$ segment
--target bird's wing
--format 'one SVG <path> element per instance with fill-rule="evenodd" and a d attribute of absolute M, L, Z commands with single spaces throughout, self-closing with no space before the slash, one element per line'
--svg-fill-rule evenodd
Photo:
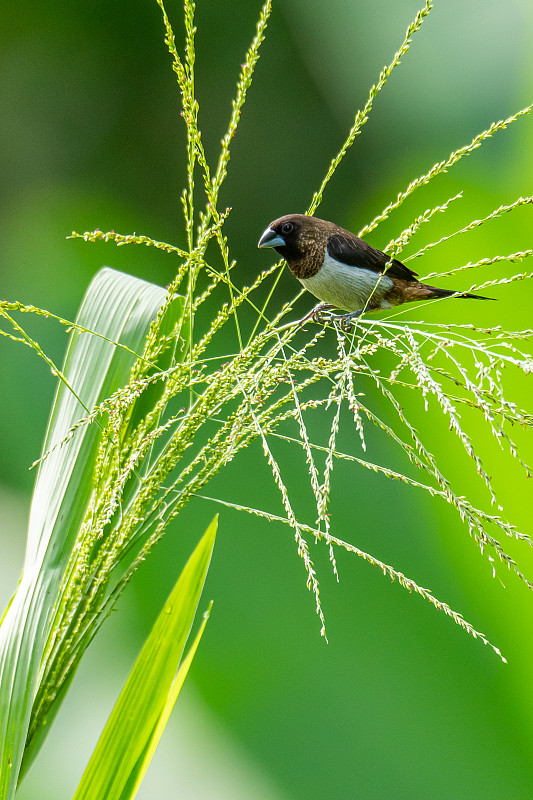
<path fill-rule="evenodd" d="M 399 261 L 395 259 L 390 260 L 388 255 L 369 245 L 353 235 L 345 235 L 337 233 L 330 236 L 328 240 L 327 249 L 330 256 L 338 261 L 348 265 L 387 274 L 390 278 L 398 278 L 409 281 L 417 280 L 417 274 Z"/>

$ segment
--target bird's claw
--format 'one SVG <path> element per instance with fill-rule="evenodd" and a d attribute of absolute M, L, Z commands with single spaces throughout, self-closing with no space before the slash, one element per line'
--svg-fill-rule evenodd
<path fill-rule="evenodd" d="M 333 315 L 329 314 L 324 317 L 324 312 L 335 308 L 335 306 L 330 304 L 320 304 L 315 307 L 299 321 L 299 327 L 311 320 L 320 324 L 326 324 Z"/>
<path fill-rule="evenodd" d="M 357 324 L 357 321 L 361 315 L 361 312 L 351 312 L 353 313 L 338 316 L 339 324 L 342 331 L 347 333 L 350 332 L 351 328 Z"/>
<path fill-rule="evenodd" d="M 312 315 L 312 319 L 319 324 L 325 324 L 331 320 L 335 316 L 321 308 L 317 308 L 319 309 L 314 309 Z"/>
<path fill-rule="evenodd" d="M 362 313 L 362 309 L 358 311 L 352 312 L 346 314 L 330 315 L 330 321 L 338 321 L 340 327 L 343 332 L 348 333 L 356 323 Z"/>
<path fill-rule="evenodd" d="M 314 308 L 298 322 L 300 326 L 306 322 L 311 320 L 319 324 L 326 324 L 329 322 L 338 322 L 342 331 L 349 332 L 356 321 L 362 315 L 362 310 L 343 314 L 325 313 L 336 307 L 331 304 L 320 304 Z"/>

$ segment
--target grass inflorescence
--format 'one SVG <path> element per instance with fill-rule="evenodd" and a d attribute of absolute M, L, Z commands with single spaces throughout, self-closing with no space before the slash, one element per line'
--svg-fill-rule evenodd
<path fill-rule="evenodd" d="M 230 209 L 217 207 L 230 160 L 230 144 L 236 132 L 271 11 L 270 0 L 263 4 L 255 35 L 243 63 L 215 171 L 210 171 L 199 125 L 199 102 L 195 92 L 195 2 L 185 1 L 185 45 L 181 56 L 163 0 L 157 0 L 163 14 L 165 37 L 179 88 L 186 134 L 187 176 L 182 202 L 186 249 L 142 235 L 95 231 L 71 234 L 91 242 L 103 240 L 122 246 L 133 244 L 161 249 L 180 262 L 160 312 L 152 324 L 143 352 L 136 358 L 129 382 L 92 408 L 69 429 L 60 448 L 81 428 L 95 423 L 102 426 L 90 500 L 76 538 L 55 611 L 55 625 L 43 658 L 40 686 L 34 703 L 32 730 L 37 731 L 51 705 L 67 683 L 74 665 L 129 579 L 182 509 L 195 497 L 290 526 L 306 571 L 307 585 L 314 596 L 322 635 L 327 635 L 317 573 L 310 554 L 309 541 L 324 540 L 336 574 L 335 548 L 355 554 L 450 616 L 462 629 L 490 644 L 487 638 L 444 602 L 393 567 L 335 535 L 330 500 L 337 462 L 375 472 L 451 506 L 495 571 L 499 561 L 529 587 L 533 587 L 500 541 L 506 537 L 533 544 L 527 533 L 517 530 L 503 515 L 492 480 L 481 456 L 477 418 L 483 421 L 483 436 L 490 436 L 519 463 L 527 476 L 532 473 L 512 434 L 512 425 L 530 430 L 533 417 L 509 397 L 504 378 L 511 371 L 528 375 L 533 369 L 530 347 L 533 331 L 480 330 L 471 325 L 401 322 L 397 311 L 378 319 L 362 318 L 354 332 L 344 332 L 335 324 L 302 330 L 293 319 L 293 303 L 276 304 L 276 288 L 283 263 L 270 266 L 248 287 L 241 287 L 224 227 Z M 205 494 L 210 479 L 254 441 L 259 443 L 280 496 L 283 515 Z M 448 475 L 424 433 L 414 423 L 416 408 L 440 414 L 487 492 L 486 508 L 466 498 L 457 475 Z M 416 16 L 392 62 L 384 68 L 307 210 L 315 213 L 329 181 L 364 125 L 380 90 L 406 53 L 432 8 L 428 1 Z M 407 186 L 359 235 L 372 231 L 416 191 L 531 110 L 532 105 L 491 126 Z M 303 452 L 314 506 L 306 523 L 298 518 L 283 465 L 275 454 L 280 440 Z M 51 316 L 44 310 L 2 301 L 0 312 L 14 332 L 1 332 L 33 348 L 63 380 L 60 371 L 14 319 L 11 312 L 23 311 Z M 387 246 L 395 257 L 436 214 L 445 214 L 460 193 L 423 212 Z M 522 197 L 417 250 L 411 258 L 533 201 Z M 384 437 L 404 470 L 370 458 L 369 431 Z M 533 255 L 532 249 L 506 255 L 495 255 L 436 274 L 447 275 L 500 262 L 519 262 Z M 328 409 L 330 428 L 324 440 L 316 443 L 308 425 L 313 413 Z M 171 331 L 161 332 L 165 314 L 177 293 L 183 297 L 183 312 Z M 219 337 L 231 324 L 237 341 L 235 352 L 220 356 Z M 138 400 L 154 388 L 152 404 L 138 418 L 131 412 Z M 475 290 L 531 277 L 522 273 L 479 284 Z M 353 453 L 343 450 L 340 433 L 348 425 L 353 427 Z M 182 342 L 183 356 L 158 367 L 177 341 Z M 207 255 L 208 246 L 215 242 L 223 268 L 215 267 Z M 327 336 L 334 342 L 334 354 L 320 347 Z M 407 392 L 416 399 L 412 407 L 402 401 Z M 251 334 L 242 322 L 254 315 Z M 210 317 L 197 314 L 208 304 Z"/>

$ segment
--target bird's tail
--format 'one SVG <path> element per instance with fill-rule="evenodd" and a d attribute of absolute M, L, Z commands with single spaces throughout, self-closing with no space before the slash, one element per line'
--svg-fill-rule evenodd
<path fill-rule="evenodd" d="M 430 286 L 425 284 L 421 284 L 428 293 L 424 293 L 427 299 L 450 297 L 454 296 L 454 297 L 470 299 L 488 300 L 492 300 L 496 299 L 469 293 L 451 290 L 446 290 L 441 288 Z"/>

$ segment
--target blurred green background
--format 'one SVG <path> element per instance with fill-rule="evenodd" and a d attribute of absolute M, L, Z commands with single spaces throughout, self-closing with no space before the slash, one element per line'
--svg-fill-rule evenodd
<path fill-rule="evenodd" d="M 333 531 L 409 575 L 459 611 L 503 650 L 508 666 L 429 606 L 354 557 L 339 552 L 340 585 L 332 578 L 325 547 L 314 547 L 330 643 L 324 644 L 290 530 L 224 509 L 205 597 L 216 604 L 180 702 L 139 797 L 307 799 L 324 798 L 531 798 L 533 785 L 532 598 L 526 587 L 501 569 L 505 588 L 451 511 L 419 493 L 366 472 L 339 468 L 332 503 Z M 71 230 L 113 229 L 183 244 L 179 199 L 184 177 L 183 124 L 158 6 L 148 0 L 43 3 L 27 0 L 4 7 L 0 22 L 0 293 L 72 319 L 91 275 L 104 263 L 166 285 L 177 267 L 173 257 L 154 250 L 65 240 Z M 390 61 L 419 5 L 409 0 L 287 0 L 276 5 L 232 155 L 221 204 L 233 207 L 227 226 L 240 284 L 249 283 L 269 262 L 255 244 L 269 221 L 284 213 L 304 211 L 382 66 Z M 533 101 L 533 7 L 530 1 L 452 0 L 438 5 L 376 103 L 370 119 L 327 190 L 319 214 L 357 231 L 414 178 L 485 128 Z M 145 635 L 191 549 L 218 507 L 197 499 L 178 521 L 137 577 L 88 654 L 49 738 L 19 794 L 23 800 L 69 797 Z M 39 454 L 55 380 L 31 351 L 2 338 L 0 342 L 0 520 L 0 599 L 3 605 L 15 588 L 23 557 L 25 521 L 34 474 L 27 469 Z M 533 191 L 533 120 L 527 116 L 414 197 L 370 238 L 381 248 L 419 213 L 463 189 L 464 197 L 420 235 L 420 245 Z M 197 87 L 206 151 L 214 165 L 241 61 L 253 33 L 260 6 L 256 2 L 201 0 L 197 11 Z M 532 247 L 532 214 L 528 207 L 436 249 L 415 267 L 422 273 Z M 527 281 L 496 289 L 498 304 L 440 304 L 428 312 L 432 319 L 530 328 L 533 290 Z M 279 511 L 279 498 L 257 447 L 239 457 L 209 488 L 209 494 Z M 489 442 L 482 446 L 508 516 L 531 534 L 532 483 Z M 425 432 L 462 491 L 488 504 L 445 426 L 428 418 Z M 66 333 L 53 323 L 27 319 L 28 326 L 52 358 L 61 362 Z M 304 504 L 307 478 L 304 458 L 281 449 L 279 455 L 292 478 L 298 503 Z M 527 270 L 527 263 L 456 278 L 454 285 Z M 512 394 L 530 408 L 531 381 L 509 378 Z M 531 578 L 533 559 L 526 547 L 504 542 Z M 370 460 L 392 464 L 384 439 L 373 436 Z M 167 6 L 180 43 L 180 8 Z M 516 432 L 527 461 L 532 438 Z M 288 298 L 296 287 L 286 275 L 281 288 Z"/>

